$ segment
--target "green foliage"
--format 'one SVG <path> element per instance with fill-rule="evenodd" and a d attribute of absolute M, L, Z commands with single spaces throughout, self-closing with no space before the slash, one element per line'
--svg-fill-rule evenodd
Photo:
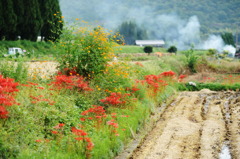
<path fill-rule="evenodd" d="M 167 51 L 171 53 L 177 53 L 177 47 L 175 46 L 170 46 Z"/>
<path fill-rule="evenodd" d="M 1 23 L 2 23 L 0 31 L 0 40 L 3 39 L 9 40 L 13 40 L 17 37 L 14 37 L 13 33 L 15 32 L 17 28 L 16 29 L 17 23 L 17 16 L 14 11 L 14 5 L 13 0 L 4 1 L 2 0 L 0 4 L 2 6 L 2 10 L 0 12 L 2 12 L 2 22 L 0 22 Z"/>
<path fill-rule="evenodd" d="M 240 84 L 226 84 L 226 85 L 219 83 L 196 83 L 196 86 L 193 86 L 188 83 L 184 84 L 179 84 L 178 89 L 181 91 L 200 91 L 202 89 L 209 89 L 213 91 L 224 91 L 231 90 L 235 91 L 240 89 Z"/>
<path fill-rule="evenodd" d="M 146 30 L 143 29 L 138 26 L 137 26 L 136 22 L 132 21 L 128 21 L 130 22 L 123 22 L 118 29 L 118 31 L 124 38 L 125 43 L 129 45 L 131 45 L 135 44 L 135 40 L 140 40 L 147 39 L 147 34 Z"/>
<path fill-rule="evenodd" d="M 185 52 L 185 54 L 187 61 L 187 65 L 190 70 L 192 73 L 196 73 L 196 66 L 198 58 L 195 54 L 192 46 L 191 49 Z"/>
<path fill-rule="evenodd" d="M 113 44 L 108 38 L 109 33 L 106 33 L 103 28 L 99 27 L 94 29 L 90 29 L 85 27 L 80 27 L 77 31 L 73 29 L 66 30 L 63 34 L 60 44 L 62 48 L 63 52 L 62 57 L 59 62 L 60 64 L 60 68 L 64 73 L 64 69 L 71 70 L 75 71 L 78 74 L 91 79 L 94 75 L 103 73 L 105 70 L 108 61 L 112 60 L 114 56 L 113 51 Z"/>
<path fill-rule="evenodd" d="M 20 37 L 21 35 L 21 39 L 35 41 L 37 40 L 37 37 L 40 31 L 43 24 L 43 21 L 41 16 L 40 7 L 38 1 L 39 0 L 25 0 L 23 1 L 24 11 L 24 15 L 18 15 L 20 16 L 24 16 L 24 22 L 22 26 L 22 28 L 18 28 L 21 30 Z"/>
<path fill-rule="evenodd" d="M 16 62 L 5 61 L 1 61 L 0 66 L 0 74 L 4 76 L 5 77 L 9 77 L 14 79 L 19 82 L 24 83 L 28 80 L 28 69 L 26 65 L 22 62 L 18 62 L 14 63 Z"/>
<path fill-rule="evenodd" d="M 45 38 L 43 39 L 46 41 L 52 41 L 54 42 L 59 39 L 62 32 L 63 27 L 63 23 L 62 14 L 60 10 L 60 8 L 58 0 L 48 0 L 44 1 L 40 1 L 41 14 L 43 21 L 43 25 L 41 29 L 41 36 Z"/>
<path fill-rule="evenodd" d="M 210 56 L 215 56 L 217 54 L 217 50 L 215 49 L 208 49 L 207 55 Z"/>
<path fill-rule="evenodd" d="M 226 45 L 231 45 L 235 47 L 235 44 L 233 34 L 229 32 L 224 32 L 226 33 L 221 34 L 221 36 L 223 40 Z"/>
<path fill-rule="evenodd" d="M 45 37 L 45 40 L 49 40 L 56 41 L 60 36 L 63 25 L 62 22 L 62 18 L 60 10 L 59 2 L 58 0 L 50 1 L 28 0 L 10 0 L 6 1 L 1 1 L 0 4 L 0 26 L 1 24 L 0 33 L 0 40 L 17 40 L 20 35 L 21 39 L 35 41 L 37 40 L 37 36 L 40 34 Z M 57 16 L 54 15 L 57 14 Z"/>
<path fill-rule="evenodd" d="M 153 52 L 153 47 L 151 46 L 145 46 L 143 49 L 145 53 L 149 54 L 148 55 Z"/>

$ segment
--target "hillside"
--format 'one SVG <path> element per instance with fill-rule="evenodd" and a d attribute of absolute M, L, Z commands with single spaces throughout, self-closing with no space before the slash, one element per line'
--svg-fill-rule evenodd
<path fill-rule="evenodd" d="M 100 1 L 96 0 L 81 1 L 75 0 L 60 0 L 60 5 L 64 16 L 66 17 L 66 21 L 70 21 L 72 19 L 79 18 L 89 22 L 92 22 L 103 25 L 108 28 L 112 29 L 118 27 L 123 21 L 130 20 L 134 20 L 141 24 L 141 25 L 146 24 L 153 20 L 157 24 L 160 18 L 162 18 L 162 15 L 170 15 L 169 20 L 183 21 L 187 21 L 190 17 L 196 15 L 201 25 L 200 31 L 204 34 L 213 33 L 217 33 L 226 31 L 236 32 L 237 24 L 240 20 L 240 12 L 237 11 L 240 9 L 240 0 L 200 0 L 202 1 L 194 0 L 167 0 L 156 0 L 152 1 L 142 0 L 134 0 L 130 1 L 126 0 L 119 1 L 105 0 Z M 172 18 L 173 14 L 176 17 Z"/>

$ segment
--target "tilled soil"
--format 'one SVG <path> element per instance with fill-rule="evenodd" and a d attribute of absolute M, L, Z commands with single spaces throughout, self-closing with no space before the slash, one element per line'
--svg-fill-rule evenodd
<path fill-rule="evenodd" d="M 198 159 L 196 158 L 204 159 L 227 158 L 240 159 L 240 92 L 234 92 L 230 91 L 224 92 L 215 92 L 206 89 L 198 92 L 183 92 L 168 106 L 155 127 L 148 135 L 137 149 L 135 150 L 130 158 L 135 159 Z M 230 153 L 225 157 L 219 157 L 224 156 L 223 152 L 223 148 L 228 148 Z"/>

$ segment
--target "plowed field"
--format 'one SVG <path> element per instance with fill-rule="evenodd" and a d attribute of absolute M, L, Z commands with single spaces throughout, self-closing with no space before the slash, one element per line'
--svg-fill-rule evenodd
<path fill-rule="evenodd" d="M 166 109 L 162 115 L 156 126 L 148 135 L 137 149 L 133 153 L 131 157 L 133 159 L 206 159 L 213 159 L 217 158 L 226 159 L 231 158 L 236 159 L 240 159 L 240 92 L 234 92 L 230 91 L 224 92 L 215 92 L 206 89 L 198 92 L 182 92 Z"/>

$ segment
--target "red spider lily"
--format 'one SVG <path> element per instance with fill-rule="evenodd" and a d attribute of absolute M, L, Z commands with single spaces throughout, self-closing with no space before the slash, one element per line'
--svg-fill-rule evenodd
<path fill-rule="evenodd" d="M 109 121 L 108 120 L 107 125 L 110 125 L 116 128 L 118 128 L 118 123 L 115 123 L 111 121 Z"/>
<path fill-rule="evenodd" d="M 72 127 L 72 133 L 78 136 L 85 136 L 88 134 L 86 132 L 80 129 L 78 129 L 74 127 Z"/>
<path fill-rule="evenodd" d="M 158 75 L 147 75 L 143 78 L 145 78 L 145 82 L 147 83 L 150 88 L 152 88 L 154 93 L 156 93 L 160 90 L 161 86 L 163 86 L 167 85 L 165 81 L 161 79 L 162 77 L 161 75 L 157 76 Z"/>
<path fill-rule="evenodd" d="M 0 74 L 0 118 L 8 118 L 8 116 L 9 112 L 6 110 L 6 106 L 12 106 L 14 104 L 19 104 L 15 102 L 14 95 L 15 95 L 14 92 L 18 92 L 19 90 L 18 91 L 17 87 L 19 84 L 14 82 L 14 79 L 8 78 L 3 78 L 2 74 L 1 76 Z"/>
<path fill-rule="evenodd" d="M 87 146 L 87 150 L 92 150 L 94 146 L 94 144 L 92 142 L 88 142 Z"/>
<path fill-rule="evenodd" d="M 31 85 L 35 86 L 38 85 L 37 83 L 27 82 L 28 83 Z"/>
<path fill-rule="evenodd" d="M 6 107 L 0 106 L 0 117 L 1 119 L 8 118 L 8 117 L 7 114 L 8 116 L 8 111 L 4 108 Z"/>
<path fill-rule="evenodd" d="M 188 76 L 185 75 L 181 75 L 178 77 L 178 81 L 180 82 L 184 81 L 182 80 Z"/>
<path fill-rule="evenodd" d="M 63 75 L 59 75 L 55 77 L 55 81 L 51 83 L 51 84 L 55 86 L 59 89 L 73 89 L 75 88 L 80 91 L 90 91 L 92 90 L 89 86 L 87 82 L 85 82 L 83 77 L 79 76 L 69 76 Z"/>
<path fill-rule="evenodd" d="M 104 98 L 106 99 L 101 99 L 100 101 L 105 104 L 108 105 L 114 105 L 112 106 L 116 105 L 114 106 L 119 105 L 124 105 L 126 102 L 127 96 L 130 96 L 130 94 L 126 93 L 127 94 L 115 93 L 114 92 L 109 95 L 111 96 Z"/>
<path fill-rule="evenodd" d="M 172 71 L 167 71 L 160 74 L 161 75 L 166 77 L 170 77 L 175 75 L 176 74 Z"/>
<path fill-rule="evenodd" d="M 56 131 L 51 131 L 52 134 L 58 134 L 58 132 Z"/>
<path fill-rule="evenodd" d="M 53 127 L 56 129 L 62 129 L 60 128 L 64 127 L 65 124 L 64 123 L 60 123 L 57 125 Z"/>
<path fill-rule="evenodd" d="M 90 114 L 103 115 L 105 114 L 105 111 L 103 106 L 99 106 L 93 105 L 93 108 L 89 108 L 88 110 L 82 112 L 81 115 L 86 115 Z"/>
<path fill-rule="evenodd" d="M 181 75 L 180 74 L 179 79 L 183 79 L 187 77 L 187 75 Z"/>
<path fill-rule="evenodd" d="M 84 139 L 83 137 L 79 137 L 75 138 L 75 140 L 80 141 Z"/>
<path fill-rule="evenodd" d="M 43 140 L 38 139 L 36 140 L 34 141 L 36 142 L 41 142 Z"/>
<path fill-rule="evenodd" d="M 39 89 L 46 89 L 43 87 L 36 87 Z"/>

